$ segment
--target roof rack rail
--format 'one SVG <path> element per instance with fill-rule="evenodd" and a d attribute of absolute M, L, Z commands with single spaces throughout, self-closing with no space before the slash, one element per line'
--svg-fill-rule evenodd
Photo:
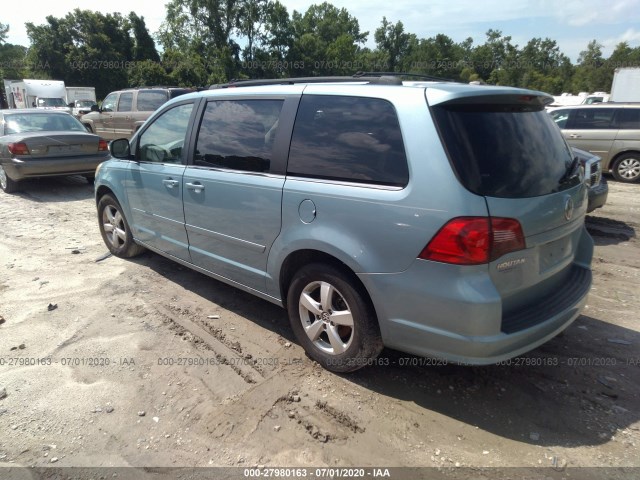
<path fill-rule="evenodd" d="M 434 81 L 449 82 L 460 83 L 455 80 L 446 78 L 428 75 L 402 72 L 358 72 L 353 76 L 365 76 L 369 77 L 374 76 L 402 77 L 407 77 L 418 78 L 430 81 Z"/>
<path fill-rule="evenodd" d="M 209 89 L 231 88 L 253 86 L 278 85 L 308 84 L 313 83 L 368 82 L 372 84 L 401 85 L 402 81 L 396 77 L 378 74 L 364 75 L 358 73 L 352 76 L 331 76 L 309 77 L 286 78 L 272 79 L 242 80 L 232 80 L 227 83 L 221 84 L 212 84 Z"/>
<path fill-rule="evenodd" d="M 121 89 L 124 90 L 138 90 L 142 89 L 163 88 L 189 88 L 187 87 L 170 86 L 160 85 L 155 85 L 151 86 L 144 86 L 128 87 Z"/>
<path fill-rule="evenodd" d="M 279 78 L 265 79 L 250 79 L 246 80 L 232 79 L 227 83 L 210 85 L 209 89 L 231 88 L 253 86 L 278 85 L 309 84 L 313 83 L 366 82 L 371 84 L 394 85 L 402 85 L 401 77 L 417 78 L 429 81 L 452 82 L 456 82 L 455 80 L 426 75 L 400 72 L 362 72 L 360 71 L 351 76 L 330 76 L 308 77 Z"/>

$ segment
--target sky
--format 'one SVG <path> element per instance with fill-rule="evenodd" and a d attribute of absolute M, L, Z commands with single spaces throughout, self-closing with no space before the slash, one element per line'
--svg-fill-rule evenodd
<path fill-rule="evenodd" d="M 576 63 L 580 52 L 594 39 L 604 46 L 603 55 L 607 58 L 619 42 L 626 41 L 632 47 L 640 47 L 640 0 L 410 0 L 333 0 L 334 6 L 347 9 L 359 22 L 361 31 L 369 31 L 367 46 L 374 48 L 373 34 L 384 16 L 393 23 L 401 20 L 407 33 L 414 33 L 420 38 L 428 38 L 442 32 L 458 43 L 472 36 L 475 45 L 484 43 L 486 31 L 491 28 L 502 31 L 503 35 L 512 37 L 512 44 L 522 47 L 532 38 L 540 37 L 555 40 L 563 53 Z M 0 23 L 10 25 L 7 43 L 30 46 L 24 23 L 28 21 L 37 25 L 44 24 L 46 16 L 63 17 L 75 8 L 97 10 L 106 13 L 120 12 L 125 15 L 132 10 L 144 18 L 150 33 L 155 33 L 164 19 L 166 1 L 134 0 L 111 0 L 104 2 L 80 0 L 60 0 L 44 3 L 34 0 L 27 0 L 23 8 L 13 8 L 0 15 Z M 311 5 L 323 1 L 281 0 L 291 14 L 295 9 L 302 13 Z"/>

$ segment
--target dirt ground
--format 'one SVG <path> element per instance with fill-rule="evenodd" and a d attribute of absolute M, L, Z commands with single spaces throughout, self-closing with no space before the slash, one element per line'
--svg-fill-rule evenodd
<path fill-rule="evenodd" d="M 80 176 L 27 182 L 23 194 L 0 194 L 0 477 L 34 475 L 35 469 L 17 470 L 9 467 L 343 467 L 435 467 L 414 475 L 419 479 L 435 473 L 454 478 L 640 478 L 640 295 L 640 240 L 640 186 L 611 182 L 608 204 L 588 217 L 587 225 L 595 241 L 593 288 L 582 316 L 562 335 L 508 365 L 473 367 L 439 364 L 385 349 L 379 364 L 345 376 L 329 373 L 307 358 L 293 337 L 284 310 L 150 253 L 129 261 L 109 256 L 98 231 L 92 188 Z M 149 468 L 137 471 L 141 478 L 154 472 Z"/>

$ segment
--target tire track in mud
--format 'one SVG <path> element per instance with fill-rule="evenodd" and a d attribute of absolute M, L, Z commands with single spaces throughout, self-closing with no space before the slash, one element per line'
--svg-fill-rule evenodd
<path fill-rule="evenodd" d="M 183 336 L 185 331 L 190 333 L 195 339 L 195 344 L 213 352 L 219 364 L 228 367 L 248 384 L 256 384 L 265 377 L 264 372 L 257 368 L 246 358 L 242 354 L 242 349 L 238 348 L 234 349 L 225 344 L 225 337 L 218 332 L 218 337 L 207 331 L 195 321 L 189 318 L 188 311 L 185 315 L 185 310 L 173 308 L 160 304 L 154 304 L 153 307 L 156 312 L 164 322 L 172 324 L 178 336 Z"/>

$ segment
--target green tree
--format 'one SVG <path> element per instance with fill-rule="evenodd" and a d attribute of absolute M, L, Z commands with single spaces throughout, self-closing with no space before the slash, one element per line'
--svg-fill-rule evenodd
<path fill-rule="evenodd" d="M 585 92 L 604 91 L 609 91 L 611 84 L 610 78 L 611 73 L 604 68 L 605 60 L 602 55 L 602 50 L 603 46 L 595 40 L 592 40 L 587 46 L 586 50 L 580 52 L 578 60 L 578 65 L 576 68 L 572 83 L 574 92 L 587 91 Z"/>
<path fill-rule="evenodd" d="M 218 76 L 217 71 L 222 68 L 227 79 L 234 78 L 239 70 L 240 46 L 230 37 L 237 25 L 239 4 L 237 0 L 172 0 L 166 7 L 167 11 L 165 19 L 157 36 L 165 54 L 173 58 L 181 55 L 190 58 L 197 56 L 201 58 L 192 68 L 183 69 L 184 64 L 180 64 L 180 68 L 169 72 L 172 77 L 176 78 L 182 83 L 188 79 L 196 82 L 192 85 L 205 85 L 210 75 Z M 181 78 L 181 72 L 189 75 Z M 199 68 L 204 65 L 204 71 Z"/>
<path fill-rule="evenodd" d="M 500 30 L 489 29 L 486 33 L 486 40 L 484 44 L 476 46 L 471 53 L 471 61 L 474 70 L 480 79 L 493 83 L 504 81 L 509 82 L 505 74 L 500 72 L 502 68 L 503 72 L 515 59 L 517 52 L 517 47 L 511 43 L 511 36 L 504 36 Z"/>
<path fill-rule="evenodd" d="M 134 42 L 132 56 L 133 60 L 140 61 L 149 60 L 153 62 L 159 62 L 160 58 L 156 49 L 156 45 L 147 28 L 143 17 L 139 17 L 135 12 L 130 12 L 129 16 Z"/>
<path fill-rule="evenodd" d="M 8 35 L 9 30 L 9 26 L 8 24 L 6 25 L 0 22 L 0 45 L 6 43 L 6 39 Z"/>
<path fill-rule="evenodd" d="M 96 87 L 96 95 L 101 98 L 111 91 L 128 86 L 128 66 L 131 61 L 134 42 L 129 33 L 130 22 L 119 13 L 107 14 L 85 10 L 76 9 L 62 18 L 46 17 L 46 23 L 42 25 L 26 24 L 27 30 L 31 43 L 27 56 L 32 76 L 39 78 L 50 78 L 65 81 L 66 85 L 92 86 Z"/>
<path fill-rule="evenodd" d="M 410 51 L 412 43 L 412 35 L 405 33 L 403 24 L 400 20 L 395 24 L 393 24 L 383 17 L 380 27 L 373 33 L 377 48 L 384 56 L 384 61 L 388 66 L 388 71 L 396 71 L 399 65 L 401 65 L 405 57 Z"/>
<path fill-rule="evenodd" d="M 359 53 L 368 36 L 368 32 L 360 32 L 359 21 L 343 8 L 339 9 L 331 4 L 325 2 L 318 5 L 311 5 L 304 14 L 294 11 L 291 22 L 294 40 L 287 57 L 288 64 L 302 66 L 296 71 L 296 75 L 329 75 L 345 73 L 355 73 Z"/>
<path fill-rule="evenodd" d="M 0 79 L 19 79 L 24 78 L 26 71 L 25 60 L 27 50 L 25 47 L 6 43 L 10 26 L 0 23 Z M 2 88 L 2 93 L 4 96 L 4 88 Z"/>
<path fill-rule="evenodd" d="M 268 9 L 268 5 L 267 0 L 241 0 L 237 10 L 237 15 L 236 22 L 238 33 L 247 39 L 247 45 L 243 53 L 243 59 L 250 62 L 254 60 L 254 52 L 257 44 L 261 44 L 265 40 L 264 35 L 264 26 L 267 21 Z"/>
<path fill-rule="evenodd" d="M 128 69 L 128 84 L 132 87 L 160 85 L 167 85 L 172 83 L 171 78 L 163 67 L 158 61 L 148 60 L 143 60 L 132 63 L 134 65 Z"/>

